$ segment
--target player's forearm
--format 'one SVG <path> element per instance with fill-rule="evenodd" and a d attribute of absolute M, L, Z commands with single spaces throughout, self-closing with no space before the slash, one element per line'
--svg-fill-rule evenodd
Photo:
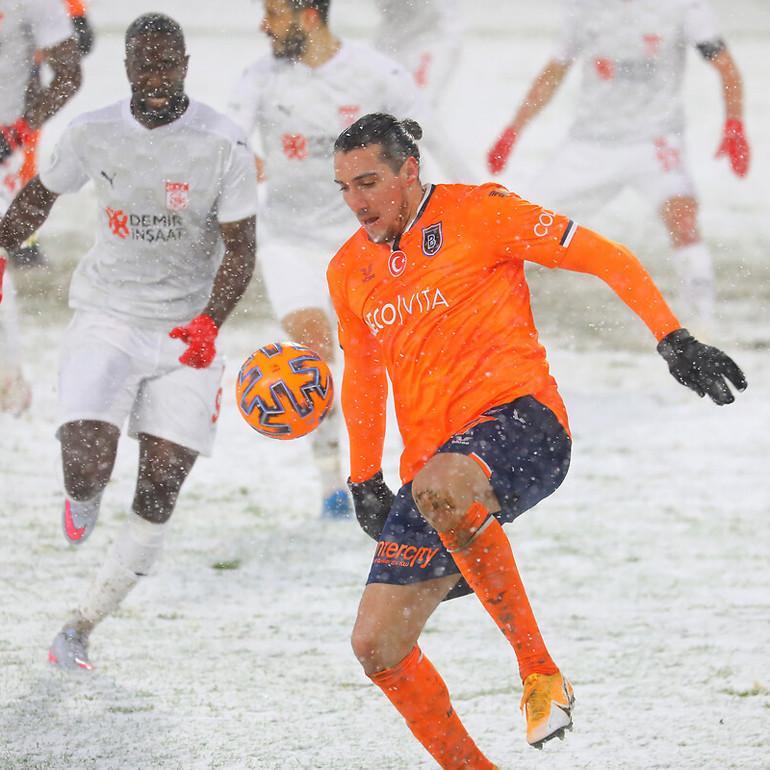
<path fill-rule="evenodd" d="M 46 121 L 60 110 L 77 92 L 82 82 L 82 74 L 80 66 L 80 58 L 76 42 L 71 39 L 53 48 L 48 54 L 47 61 L 53 70 L 54 76 L 48 87 L 32 93 L 25 110 L 24 117 L 32 128 L 40 128 Z"/>
<path fill-rule="evenodd" d="M 618 296 L 648 327 L 658 341 L 682 326 L 668 305 L 651 277 L 632 252 L 622 245 L 609 240 L 585 228 L 579 227 L 559 267 L 595 275 L 609 285 Z"/>
<path fill-rule="evenodd" d="M 727 50 L 723 50 L 720 54 L 711 61 L 719 73 L 721 79 L 723 96 L 725 108 L 725 120 L 743 120 L 743 88 L 742 77 L 733 58 Z"/>
<path fill-rule="evenodd" d="M 566 75 L 569 65 L 552 59 L 537 77 L 515 115 L 509 127 L 519 135 L 528 124 L 551 100 Z"/>
<path fill-rule="evenodd" d="M 58 196 L 43 186 L 38 177 L 35 177 L 24 187 L 12 202 L 5 215 L 0 222 L 0 246 L 8 250 L 12 250 L 17 248 L 41 227 L 49 215 L 54 202 Z"/>
<path fill-rule="evenodd" d="M 243 296 L 253 276 L 256 260 L 255 233 L 256 228 L 255 217 L 240 222 L 223 225 L 222 231 L 225 242 L 225 254 L 214 280 L 209 301 L 203 313 L 211 317 L 219 329 Z"/>
<path fill-rule="evenodd" d="M 353 482 L 360 482 L 368 480 L 381 468 L 386 424 L 387 382 L 384 367 L 363 356 L 355 357 L 346 352 L 345 359 L 345 367 L 341 392 L 341 403 L 349 437 L 350 453 L 350 477 Z"/>

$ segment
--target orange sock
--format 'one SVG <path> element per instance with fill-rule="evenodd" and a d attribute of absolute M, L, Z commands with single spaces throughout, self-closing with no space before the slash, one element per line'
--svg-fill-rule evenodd
<path fill-rule="evenodd" d="M 442 678 L 416 644 L 411 652 L 396 666 L 377 673 L 370 677 L 381 689 L 404 718 L 411 731 L 444 770 L 494 770 L 494 766 L 480 751 L 468 733 L 452 707 L 447 688 Z"/>
<path fill-rule="evenodd" d="M 478 532 L 468 545 L 461 547 L 455 531 L 439 533 L 443 543 L 451 553 L 462 575 L 513 647 L 517 657 L 522 682 L 532 673 L 552 674 L 558 671 L 545 646 L 516 565 L 510 544 L 499 522 L 479 503 L 474 503 L 468 510 L 458 530 L 463 533 L 473 531 Z"/>

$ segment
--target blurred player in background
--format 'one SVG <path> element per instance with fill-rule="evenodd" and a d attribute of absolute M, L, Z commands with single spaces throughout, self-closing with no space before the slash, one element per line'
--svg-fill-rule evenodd
<path fill-rule="evenodd" d="M 458 0 L 374 0 L 380 14 L 380 22 L 375 32 L 375 46 L 408 69 L 424 95 L 431 109 L 433 119 L 429 131 L 434 138 L 430 144 L 430 150 L 444 172 L 454 180 L 468 181 L 476 176 L 472 170 L 463 160 L 464 154 L 453 146 L 438 117 L 446 96 L 446 90 L 454 70 L 460 59 L 462 47 L 462 25 Z"/>
<path fill-rule="evenodd" d="M 24 164 L 24 149 L 42 125 L 60 109 L 77 91 L 82 81 L 77 46 L 72 37 L 72 27 L 60 0 L 27 0 L 23 2 L 0 1 L 0 215 L 5 212 L 14 195 L 21 187 L 20 172 Z M 0 411 L 20 412 L 29 404 L 30 390 L 22 375 L 20 359 L 20 339 L 10 276 L 5 276 L 6 292 L 12 298 L 0 312 Z M 49 84 L 28 94 L 28 74 L 32 70 L 36 53 L 46 57 L 54 74 Z M 0 249 L 0 281 L 10 253 Z M 18 253 L 18 249 L 10 249 L 11 255 Z"/>
<path fill-rule="evenodd" d="M 722 405 L 735 400 L 726 381 L 743 390 L 747 384 L 740 370 L 723 352 L 696 341 L 680 324 L 645 270 L 628 249 L 497 186 L 433 185 L 420 181 L 419 124 L 384 114 L 366 115 L 339 136 L 335 144 L 334 173 L 344 199 L 362 225 L 330 262 L 327 279 L 337 315 L 344 360 L 342 402 L 351 448 L 351 490 L 361 527 L 378 542 L 353 633 L 352 646 L 367 675 L 383 690 L 416 736 L 442 768 L 493 768 L 458 719 L 444 682 L 417 645 L 425 623 L 442 600 L 473 591 L 513 648 L 521 675 L 528 742 L 537 748 L 572 725 L 573 689 L 548 653 L 501 525 L 511 521 L 559 487 L 569 467 L 571 444 L 567 415 L 534 326 L 523 262 L 597 275 L 648 325 L 672 373 L 680 382 Z M 392 385 L 404 451 L 401 458 L 401 488 L 395 497 L 383 482 L 381 469 L 388 377 Z"/>
<path fill-rule="evenodd" d="M 638 190 L 654 204 L 669 234 L 681 288 L 681 305 L 698 325 L 709 327 L 714 314 L 715 285 L 711 255 L 701 239 L 697 221 L 698 205 L 685 159 L 683 85 L 687 47 L 694 46 L 719 74 L 725 110 L 724 130 L 716 156 L 727 156 L 733 172 L 741 178 L 749 171 L 749 148 L 743 125 L 742 78 L 719 32 L 717 21 L 707 0 L 635 0 L 631 2 L 605 2 L 601 0 L 568 0 L 559 43 L 544 69 L 540 72 L 512 120 L 488 154 L 488 166 L 494 174 L 503 170 L 510 153 L 523 130 L 551 99 L 574 62 L 582 59 L 582 77 L 578 111 L 566 142 L 540 172 L 529 192 L 532 198 L 583 221 L 628 185 Z"/>
<path fill-rule="evenodd" d="M 69 15 L 80 55 L 85 56 L 92 50 L 94 38 L 93 30 L 88 19 L 85 6 L 80 0 L 62 0 Z M 30 133 L 23 147 L 24 161 L 19 171 L 18 190 L 37 174 L 37 151 L 41 132 L 38 128 Z M 44 261 L 37 239 L 34 235 L 22 246 L 11 253 L 11 260 L 15 266 L 40 266 Z M 36 94 L 43 88 L 45 61 L 44 52 L 37 51 L 27 87 L 27 99 L 34 99 Z"/>
<path fill-rule="evenodd" d="M 324 278 L 328 261 L 350 233 L 349 214 L 336 194 L 328 172 L 334 141 L 339 132 L 367 112 L 383 109 L 398 115 L 421 114 L 420 97 L 408 71 L 369 46 L 339 39 L 328 26 L 330 0 L 265 0 L 261 28 L 270 40 L 272 52 L 245 70 L 233 93 L 229 114 L 250 136 L 256 132 L 261 149 L 258 165 L 267 180 L 268 197 L 264 211 L 260 211 L 260 263 L 267 293 L 283 327 L 290 338 L 315 350 L 330 364 L 335 360 L 332 314 Z M 334 410 L 310 438 L 322 488 L 322 515 L 330 518 L 350 516 L 350 503 L 341 469 L 339 412 Z"/>
<path fill-rule="evenodd" d="M 63 516 L 64 536 L 73 544 L 82 543 L 94 530 L 104 489 L 112 473 L 121 427 L 128 418 L 128 433 L 139 440 L 139 469 L 133 508 L 90 589 L 52 644 L 48 659 L 59 667 L 91 669 L 87 647 L 92 628 L 113 611 L 158 558 L 179 492 L 198 455 L 211 453 L 220 406 L 223 363 L 214 346 L 219 329 L 245 290 L 254 269 L 256 193 L 253 156 L 241 131 L 224 116 L 188 98 L 184 90 L 188 62 L 182 30 L 174 20 L 160 14 L 147 14 L 132 22 L 126 33 L 126 67 L 132 98 L 78 117 L 64 132 L 49 163 L 19 194 L 0 223 L 0 246 L 11 250 L 42 226 L 59 194 L 74 192 L 91 180 L 95 187 L 99 223 L 95 244 L 78 266 L 70 288 L 70 305 L 76 312 L 64 339 L 59 376 L 59 428 L 66 495 Z"/>

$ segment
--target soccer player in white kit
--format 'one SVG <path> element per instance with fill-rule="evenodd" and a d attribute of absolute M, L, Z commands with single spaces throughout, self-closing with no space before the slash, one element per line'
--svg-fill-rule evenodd
<path fill-rule="evenodd" d="M 261 149 L 260 165 L 264 165 L 268 194 L 259 224 L 260 264 L 268 296 L 288 336 L 316 351 L 328 362 L 334 361 L 333 313 L 326 288 L 325 273 L 328 262 L 352 231 L 350 216 L 328 174 L 337 134 L 367 112 L 384 111 L 404 117 L 423 114 L 422 100 L 408 71 L 369 46 L 338 39 L 328 27 L 329 0 L 265 0 L 261 27 L 270 39 L 272 52 L 247 68 L 235 87 L 228 114 L 250 135 L 257 133 Z M 350 516 L 351 506 L 342 476 L 339 447 L 339 412 L 335 409 L 311 436 L 314 459 L 321 477 L 323 517 Z"/>
<path fill-rule="evenodd" d="M 77 91 L 82 81 L 77 46 L 72 39 L 72 24 L 60 0 L 28 0 L 22 1 L 0 0 L 0 215 L 4 213 L 20 186 L 19 172 L 24 162 L 24 145 L 47 120 L 57 112 Z M 5 278 L 7 301 L 0 309 L 0 411 L 20 412 L 29 404 L 30 389 L 22 374 L 18 325 L 11 279 L 8 274 Z M 47 57 L 54 75 L 49 84 L 31 94 L 27 94 L 28 74 L 32 70 L 35 52 Z M 0 282 L 9 255 L 0 248 Z"/>
<path fill-rule="evenodd" d="M 712 259 L 698 229 L 695 191 L 685 162 L 684 119 L 682 92 L 687 48 L 693 45 L 720 75 L 725 108 L 724 134 L 716 156 L 727 155 L 735 175 L 745 176 L 749 167 L 749 148 L 743 126 L 742 78 L 720 34 L 717 20 L 706 0 L 568 0 L 562 26 L 561 37 L 553 56 L 536 78 L 514 118 L 489 152 L 488 163 L 491 172 L 501 172 L 518 137 L 533 117 L 549 102 L 575 60 L 582 59 L 582 79 L 578 110 L 567 141 L 539 173 L 527 197 L 583 220 L 627 186 L 636 188 L 656 206 L 670 237 L 680 278 L 681 302 L 700 324 L 708 327 L 713 317 L 715 291 Z"/>
<path fill-rule="evenodd" d="M 52 644 L 48 660 L 61 667 L 91 669 L 86 644 L 94 626 L 112 612 L 158 558 L 180 488 L 199 454 L 210 455 L 220 406 L 223 360 L 216 355 L 215 342 L 219 328 L 244 292 L 254 269 L 257 193 L 252 154 L 241 131 L 224 116 L 186 96 L 184 86 L 188 60 L 182 30 L 176 22 L 162 14 L 147 14 L 132 22 L 126 33 L 126 67 L 132 98 L 78 117 L 66 130 L 48 163 L 17 197 L 0 224 L 0 245 L 8 248 L 21 242 L 42 225 L 59 194 L 77 191 L 88 181 L 94 182 L 99 222 L 95 244 L 78 266 L 70 288 L 70 306 L 76 311 L 63 342 L 59 379 L 59 426 L 66 494 L 63 518 L 65 535 L 72 544 L 83 543 L 95 525 L 102 495 L 114 464 L 121 427 L 128 418 L 128 433 L 139 439 L 139 469 L 133 508 L 90 589 Z"/>

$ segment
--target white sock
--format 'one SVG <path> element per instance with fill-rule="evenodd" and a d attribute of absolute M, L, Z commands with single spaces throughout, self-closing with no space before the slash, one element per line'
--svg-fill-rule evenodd
<path fill-rule="evenodd" d="M 713 321 L 715 301 L 715 286 L 713 266 L 711 256 L 704 243 L 698 242 L 675 250 L 674 255 L 680 283 L 679 295 L 682 312 L 684 316 L 682 320 L 685 327 L 690 319 L 697 323 L 708 325 Z"/>
<path fill-rule="evenodd" d="M 325 418 L 320 425 L 311 435 L 311 444 L 315 463 L 320 475 L 323 496 L 325 497 L 335 490 L 345 486 L 342 477 L 339 438 L 340 425 L 339 410 L 334 408 Z"/>
<path fill-rule="evenodd" d="M 126 523 L 114 541 L 101 568 L 78 609 L 78 615 L 93 627 L 116 609 L 136 584 L 140 577 L 147 575 L 161 554 L 167 525 L 150 522 L 131 512 Z"/>

